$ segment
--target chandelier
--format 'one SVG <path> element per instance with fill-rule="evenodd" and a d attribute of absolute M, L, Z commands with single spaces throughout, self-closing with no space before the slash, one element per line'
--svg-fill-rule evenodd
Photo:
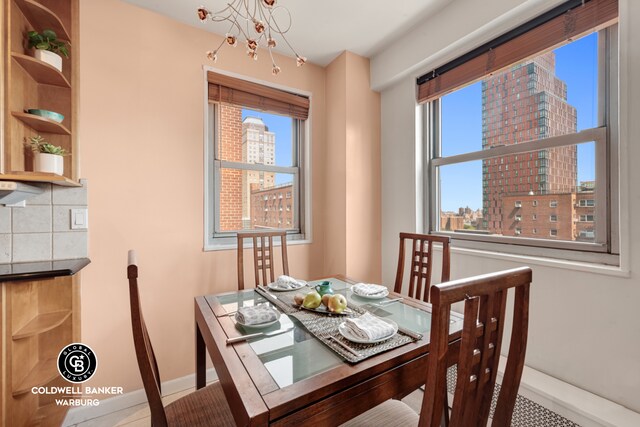
<path fill-rule="evenodd" d="M 258 49 L 261 44 L 266 46 L 272 65 L 272 75 L 278 75 L 281 68 L 276 64 L 272 50 L 278 45 L 274 36 L 279 35 L 284 42 L 296 57 L 296 63 L 298 67 L 305 64 L 306 58 L 299 55 L 287 40 L 285 34 L 290 30 L 292 21 L 289 10 L 281 6 L 276 6 L 276 0 L 231 0 L 224 9 L 216 12 L 211 11 L 202 6 L 197 9 L 198 18 L 204 23 L 208 20 L 215 22 L 229 22 L 229 28 L 225 37 L 215 50 L 209 51 L 205 55 L 215 63 L 219 50 L 226 44 L 234 47 L 239 43 L 239 38 L 243 39 L 242 43 L 246 45 L 248 57 L 254 60 L 258 60 Z M 287 25 L 283 26 L 276 18 L 277 15 L 288 20 Z"/>

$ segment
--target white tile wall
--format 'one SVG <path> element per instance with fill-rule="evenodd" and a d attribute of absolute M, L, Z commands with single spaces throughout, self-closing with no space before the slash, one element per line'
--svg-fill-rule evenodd
<path fill-rule="evenodd" d="M 55 259 L 66 259 L 88 257 L 88 230 L 71 230 L 70 209 L 87 208 L 87 180 L 80 180 L 84 187 L 64 187 L 47 184 L 37 184 L 45 192 L 27 200 L 26 207 L 6 207 L 0 204 L 0 264 L 15 262 L 44 261 Z"/>

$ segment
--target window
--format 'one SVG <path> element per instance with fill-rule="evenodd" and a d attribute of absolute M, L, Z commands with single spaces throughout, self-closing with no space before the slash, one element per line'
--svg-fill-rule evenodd
<path fill-rule="evenodd" d="M 300 96 L 226 76 L 208 72 L 209 112 L 207 151 L 208 155 L 207 181 L 205 196 L 207 209 L 206 222 L 206 246 L 211 249 L 233 246 L 236 241 L 235 235 L 238 231 L 286 229 L 289 239 L 304 239 L 305 229 L 304 183 L 305 179 L 304 159 L 306 124 L 306 110 L 288 104 L 282 105 L 283 100 L 308 105 L 308 97 L 299 102 Z M 287 200 L 286 210 L 283 206 L 283 200 Z"/>
<path fill-rule="evenodd" d="M 556 229 L 551 229 L 550 232 L 550 236 L 553 236 L 554 237 L 558 235 L 558 230 Z"/>
<path fill-rule="evenodd" d="M 616 186 L 609 185 L 617 180 L 617 109 L 607 107 L 617 104 L 617 24 L 617 2 L 613 11 L 610 0 L 592 0 L 572 8 L 572 18 L 589 15 L 589 22 L 576 23 L 575 35 L 561 40 L 542 28 L 564 28 L 566 9 L 559 12 L 543 25 L 525 26 L 527 36 L 507 34 L 486 52 L 475 51 L 418 79 L 418 101 L 423 104 L 425 149 L 428 178 L 425 193 L 426 232 L 449 234 L 457 246 L 487 249 L 486 243 L 495 244 L 495 250 L 581 260 L 596 259 L 608 263 L 618 263 L 617 205 L 606 200 L 617 200 Z M 442 218 L 464 206 L 482 210 L 482 215 L 462 232 L 441 228 Z M 539 205 L 563 210 L 548 217 L 554 225 L 555 234 L 540 228 L 534 233 L 530 222 L 537 219 L 536 210 Z M 581 214 L 592 215 L 595 238 L 586 245 L 574 228 L 574 219 Z M 499 63 L 510 54 L 500 55 L 501 50 L 521 57 L 520 63 Z M 520 238 L 513 241 L 512 217 L 522 225 Z M 514 72 L 522 82 L 517 89 L 517 79 L 506 78 Z M 593 212 L 575 211 L 578 207 L 593 207 Z M 548 232 L 557 239 L 551 241 L 544 235 Z M 606 4 L 607 19 L 600 15 Z M 515 90 L 520 94 L 519 99 L 509 94 Z M 486 56 L 486 61 L 474 60 L 479 56 Z"/>
<path fill-rule="evenodd" d="M 594 215 L 580 215 L 580 222 L 594 222 Z"/>
<path fill-rule="evenodd" d="M 521 235 L 522 231 L 521 228 L 515 228 L 515 235 Z"/>

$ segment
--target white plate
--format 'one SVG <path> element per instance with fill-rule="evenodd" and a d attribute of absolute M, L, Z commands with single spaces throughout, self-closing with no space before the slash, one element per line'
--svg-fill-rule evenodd
<path fill-rule="evenodd" d="M 352 293 L 357 296 L 364 299 L 369 299 L 373 300 L 382 299 L 388 296 L 390 292 L 386 289 L 384 290 L 380 293 L 372 295 L 362 295 L 358 293 L 352 289 Z"/>
<path fill-rule="evenodd" d="M 342 336 L 350 341 L 357 343 L 369 344 L 381 342 L 389 339 L 397 333 L 398 329 L 398 325 L 391 319 L 379 318 L 393 326 L 394 330 L 393 334 L 380 338 L 376 340 L 363 340 L 359 338 L 354 336 L 346 326 L 346 322 L 341 323 L 339 326 L 339 332 Z"/>
<path fill-rule="evenodd" d="M 298 290 L 308 285 L 306 281 L 299 280 L 297 281 L 300 286 L 296 288 L 281 288 L 277 286 L 277 282 L 273 282 L 266 285 L 270 290 L 277 291 L 289 291 Z"/>
<path fill-rule="evenodd" d="M 234 317 L 237 323 L 245 328 L 260 329 L 268 327 L 277 323 L 280 319 L 281 314 L 279 312 L 276 320 L 269 322 L 257 324 L 249 325 L 242 323 L 238 318 L 237 316 L 238 312 Z"/>

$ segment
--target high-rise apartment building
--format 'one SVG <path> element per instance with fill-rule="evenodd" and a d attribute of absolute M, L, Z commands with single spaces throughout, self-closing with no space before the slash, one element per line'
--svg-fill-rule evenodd
<path fill-rule="evenodd" d="M 246 163 L 270 165 L 275 165 L 275 148 L 276 138 L 275 133 L 269 131 L 262 119 L 248 116 L 242 121 L 242 161 Z M 243 171 L 242 182 L 242 216 L 243 228 L 252 228 L 251 219 L 251 194 L 252 184 L 254 184 L 253 188 L 264 189 L 273 187 L 275 184 L 275 174 L 271 172 L 257 171 L 248 170 L 250 171 Z"/>
<path fill-rule="evenodd" d="M 549 52 L 487 78 L 482 83 L 483 150 L 576 132 L 577 126 L 576 109 L 567 102 L 567 85 L 555 75 L 555 53 Z M 487 159 L 483 161 L 483 215 L 482 228 L 492 233 L 502 234 L 503 224 L 508 214 L 503 206 L 502 198 L 514 195 L 568 193 L 575 191 L 577 180 L 577 150 L 575 146 L 567 146 Z"/>

